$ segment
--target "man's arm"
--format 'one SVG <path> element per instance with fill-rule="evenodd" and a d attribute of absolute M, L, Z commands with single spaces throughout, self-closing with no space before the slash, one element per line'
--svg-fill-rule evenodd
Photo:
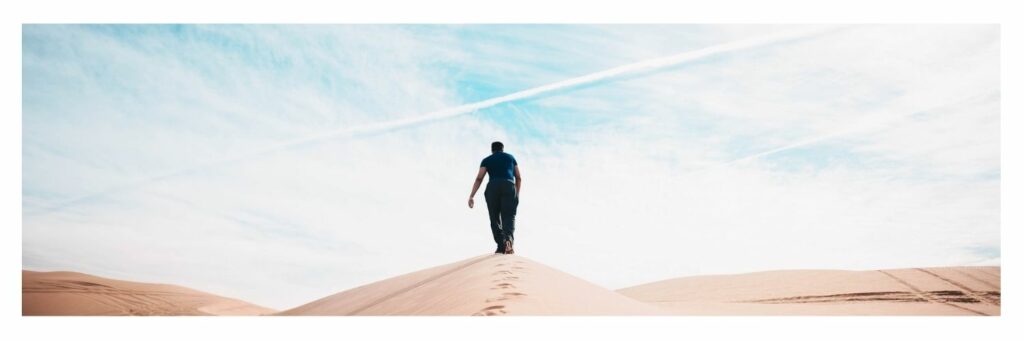
<path fill-rule="evenodd" d="M 514 168 L 515 186 L 516 194 L 517 198 L 520 192 L 522 181 L 522 179 L 518 165 L 517 164 Z"/>
<path fill-rule="evenodd" d="M 472 188 L 472 190 L 468 202 L 469 208 L 474 208 L 474 199 L 475 195 L 483 181 L 484 175 L 486 172 L 486 167 L 480 167 Z M 517 173 L 518 175 L 518 170 Z"/>

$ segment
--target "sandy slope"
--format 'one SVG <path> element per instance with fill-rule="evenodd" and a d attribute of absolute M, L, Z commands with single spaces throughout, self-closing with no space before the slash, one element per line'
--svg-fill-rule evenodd
<path fill-rule="evenodd" d="M 133 282 L 109 279 L 75 272 L 44 272 L 22 271 L 22 315 L 256 315 L 273 313 L 274 310 L 254 305 L 246 302 L 172 285 Z"/>
<path fill-rule="evenodd" d="M 391 278 L 338 293 L 283 312 L 277 315 L 682 315 L 1000 315 L 1000 267 L 953 267 L 898 269 L 869 271 L 795 270 L 677 278 L 612 291 L 520 256 L 488 254 Z M 23 271 L 23 315 L 250 315 L 271 314 L 272 310 L 236 300 L 176 286 L 122 281 L 71 272 L 41 272 Z"/>
<path fill-rule="evenodd" d="M 865 271 L 808 270 L 776 271 L 729 275 L 686 277 L 656 282 L 617 290 L 624 295 L 671 310 L 676 314 L 695 315 L 1000 315 L 1000 267 L 942 267 Z"/>
<path fill-rule="evenodd" d="M 659 308 L 632 300 L 624 296 L 523 257 L 512 255 L 493 255 L 489 254 L 380 281 L 342 292 L 280 313 L 285 315 L 646 315 L 667 313 Z"/>

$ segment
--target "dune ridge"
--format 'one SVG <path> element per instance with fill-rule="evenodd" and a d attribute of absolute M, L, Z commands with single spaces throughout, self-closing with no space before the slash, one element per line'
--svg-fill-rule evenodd
<path fill-rule="evenodd" d="M 647 315 L 668 314 L 663 309 L 636 301 L 583 280 L 520 256 L 496 254 L 488 254 L 380 281 L 344 291 L 277 314 L 282 315 L 463 315 L 481 316 L 502 315 Z"/>
<path fill-rule="evenodd" d="M 259 306 L 246 302 L 174 285 L 134 282 L 111 279 L 70 271 L 42 272 L 22 270 L 22 316 L 45 315 L 58 316 L 77 315 L 100 316 L 141 315 L 260 315 L 273 313 L 275 310 Z"/>

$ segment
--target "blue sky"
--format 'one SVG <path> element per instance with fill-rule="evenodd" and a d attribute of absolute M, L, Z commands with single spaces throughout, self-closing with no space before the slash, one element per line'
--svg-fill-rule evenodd
<path fill-rule="evenodd" d="M 493 140 L 502 140 L 520 161 L 524 175 L 517 252 L 612 289 L 677 276 L 798 268 L 854 269 L 1000 263 L 999 28 L 994 25 L 887 25 L 832 28 L 746 25 L 290 25 L 279 26 L 193 25 L 24 25 L 23 30 L 23 264 L 26 269 L 80 271 L 123 279 L 174 283 L 284 309 L 369 282 L 491 251 L 485 210 L 464 207 L 476 167 Z M 801 30 L 819 33 L 736 49 L 643 72 L 589 82 L 440 119 L 418 120 L 424 115 L 638 62 Z"/>

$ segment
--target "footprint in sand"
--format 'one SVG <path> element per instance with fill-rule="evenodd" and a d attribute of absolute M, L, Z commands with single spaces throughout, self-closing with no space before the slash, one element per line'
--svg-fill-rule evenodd
<path fill-rule="evenodd" d="M 509 282 L 519 281 L 519 276 L 513 276 L 516 272 L 508 270 L 502 270 L 492 273 L 492 276 L 500 276 L 502 277 L 491 281 L 497 284 L 489 289 L 493 290 L 507 290 L 518 289 L 515 285 Z M 477 316 L 503 315 L 507 313 L 504 305 L 491 305 L 472 315 Z M 520 292 L 504 292 L 499 296 L 486 299 L 484 303 L 492 303 L 501 301 L 505 301 L 517 299 L 528 295 Z M 512 270 L 523 270 L 525 267 L 514 265 L 509 268 Z M 509 263 L 499 263 L 494 267 L 501 268 L 512 264 Z M 524 264 L 520 261 L 515 261 L 514 264 Z"/>
<path fill-rule="evenodd" d="M 485 303 L 489 303 L 494 302 L 510 300 L 518 298 L 523 296 L 527 296 L 526 294 L 517 292 L 511 292 L 507 293 L 503 293 L 500 297 L 491 298 L 486 300 Z"/>
<path fill-rule="evenodd" d="M 494 283 L 495 283 L 507 281 L 516 281 L 520 278 L 516 276 L 507 276 L 500 279 L 496 279 L 491 281 Z"/>
<path fill-rule="evenodd" d="M 472 315 L 475 316 L 486 316 L 501 315 L 506 314 L 505 307 L 504 305 L 494 305 L 485 308 Z"/>
<path fill-rule="evenodd" d="M 508 283 L 501 283 L 491 288 L 491 290 L 506 289 L 512 288 L 516 288 L 516 286 L 512 284 Z"/>

